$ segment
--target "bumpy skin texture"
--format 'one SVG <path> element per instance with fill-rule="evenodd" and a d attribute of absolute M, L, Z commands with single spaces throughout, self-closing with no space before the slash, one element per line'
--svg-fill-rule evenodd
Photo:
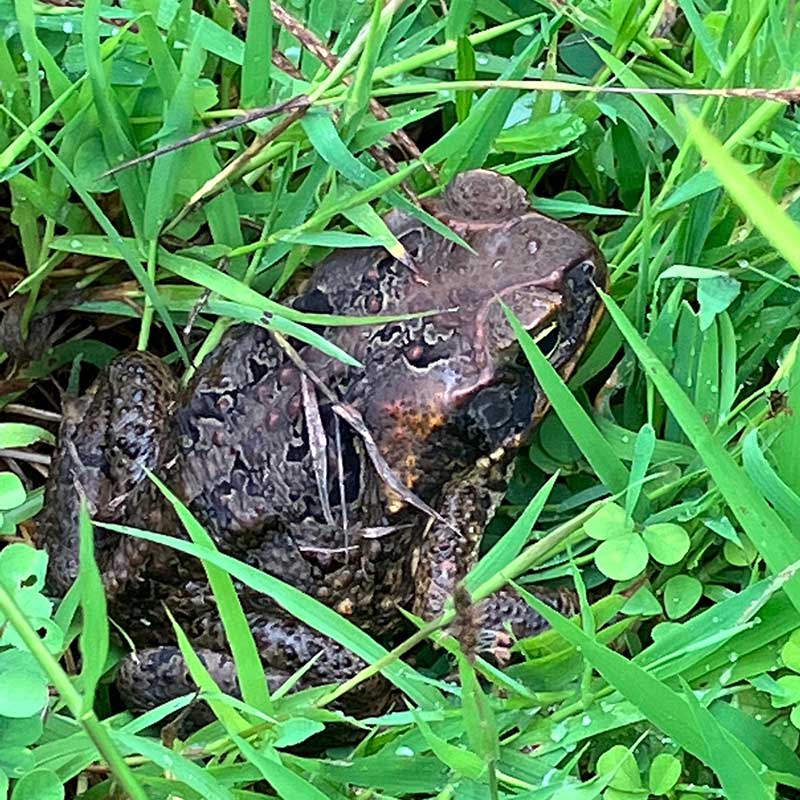
<path fill-rule="evenodd" d="M 408 214 L 390 213 L 387 222 L 413 258 L 414 269 L 378 249 L 337 251 L 320 265 L 293 307 L 305 311 L 356 316 L 438 310 L 435 315 L 374 326 L 327 327 L 324 336 L 357 358 L 364 368 L 352 368 L 298 343 L 303 360 L 340 401 L 359 411 L 385 460 L 406 486 L 450 521 L 436 523 L 391 491 L 373 466 L 360 436 L 334 414 L 328 398 L 317 392 L 323 456 L 315 462 L 310 444 L 310 404 L 303 400 L 301 372 L 263 327 L 233 326 L 182 392 L 160 360 L 142 353 L 120 355 L 82 398 L 68 403 L 39 530 L 40 542 L 51 552 L 49 586 L 62 594 L 76 577 L 79 495 L 85 495 L 95 518 L 182 536 L 173 511 L 145 477 L 145 468 L 157 473 L 198 517 L 221 550 L 286 581 L 333 608 L 376 637 L 390 637 L 403 626 L 398 605 L 432 619 L 476 559 L 483 532 L 503 494 L 513 456 L 547 408 L 504 315 L 500 299 L 537 335 L 555 368 L 566 378 L 571 372 L 601 313 L 594 285 L 606 285 L 605 262 L 591 242 L 567 226 L 531 211 L 523 190 L 510 179 L 481 169 L 461 175 L 427 208 L 469 244 L 472 252 L 437 235 Z M 96 533 L 97 554 L 114 618 L 143 650 L 122 667 L 119 684 L 131 707 L 143 709 L 185 692 L 190 682 L 170 639 L 164 604 L 176 615 L 226 691 L 237 687 L 214 601 L 200 564 L 169 549 L 101 530 Z M 291 618 L 272 599 L 240 586 L 242 602 L 270 676 L 285 676 L 323 650 L 305 679 L 307 685 L 343 680 L 363 665 L 356 656 Z M 501 658 L 513 635 L 531 635 L 544 627 L 543 620 L 514 594 L 506 590 L 475 608 L 478 648 Z M 389 695 L 376 680 L 348 698 L 348 711 L 378 711 Z M 572 611 L 572 597 L 539 593 L 556 607 Z M 319 460 L 326 461 L 326 502 L 320 501 Z"/>

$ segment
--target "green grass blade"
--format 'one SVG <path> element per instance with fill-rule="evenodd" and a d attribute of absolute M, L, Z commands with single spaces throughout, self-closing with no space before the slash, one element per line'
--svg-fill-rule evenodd
<path fill-rule="evenodd" d="M 167 613 L 173 628 L 179 648 L 193 680 L 199 689 L 207 695 L 206 701 L 229 734 L 245 731 L 249 726 L 248 721 L 229 705 L 213 698 L 221 691 L 218 686 L 190 643 L 189 638 L 167 608 Z M 230 620 L 230 612 L 228 608 L 225 617 L 220 609 L 221 618 Z M 217 581 L 218 587 L 221 581 Z M 207 573 L 209 568 L 206 566 Z"/>
<path fill-rule="evenodd" d="M 781 479 L 766 459 L 759 445 L 758 432 L 754 430 L 745 436 L 742 445 L 742 453 L 743 465 L 748 475 L 757 487 L 781 515 L 788 525 L 793 525 L 800 517 L 800 497 L 785 483 Z M 800 531 L 792 530 L 793 534 L 800 535 Z"/>
<path fill-rule="evenodd" d="M 735 160 L 723 146 L 705 127 L 702 122 L 692 117 L 687 110 L 684 115 L 688 119 L 690 133 L 704 159 L 719 178 L 728 193 L 766 238 L 792 267 L 800 275 L 800 228 L 770 196 L 739 162 Z"/>
<path fill-rule="evenodd" d="M 270 86 L 273 28 L 271 4 L 268 0 L 252 0 L 248 5 L 248 20 L 243 59 L 241 83 L 242 107 L 247 108 L 268 106 L 270 95 Z"/>
<path fill-rule="evenodd" d="M 234 736 L 233 739 L 249 763 L 255 766 L 264 779 L 268 782 L 283 800 L 327 800 L 328 796 L 321 791 L 311 783 L 284 765 L 280 760 L 278 753 L 273 748 L 268 747 L 263 750 L 258 750 L 246 740 L 239 736 Z"/>
<path fill-rule="evenodd" d="M 207 800 L 233 800 L 234 796 L 223 783 L 215 779 L 212 772 L 194 763 L 189 759 L 178 756 L 175 752 L 153 739 L 117 730 L 110 729 L 112 740 L 125 753 L 139 753 L 151 762 L 173 776 L 179 785 L 173 788 L 173 793 L 181 795 L 180 785 L 189 788 Z"/>
<path fill-rule="evenodd" d="M 504 305 L 504 310 L 542 389 L 562 423 L 600 479 L 609 491 L 616 494 L 622 492 L 628 484 L 629 476 L 627 469 L 600 432 L 588 413 L 582 408 L 563 380 L 543 354 L 534 340 L 520 324 L 513 312 Z"/>
<path fill-rule="evenodd" d="M 83 615 L 83 623 L 80 636 L 80 645 L 83 662 L 81 673 L 84 691 L 83 700 L 83 713 L 93 710 L 95 694 L 99 681 L 106 669 L 109 647 L 109 626 L 107 612 L 105 591 L 98 566 L 95 559 L 94 540 L 91 521 L 85 500 L 80 505 L 79 520 L 79 570 L 78 579 L 81 589 L 81 604 Z"/>
<path fill-rule="evenodd" d="M 481 558 L 465 579 L 467 588 L 471 590 L 480 585 L 498 572 L 506 567 L 519 555 L 532 533 L 533 527 L 536 523 L 558 477 L 557 472 L 538 490 L 521 515 L 517 518 L 512 526 L 486 555 Z"/>
<path fill-rule="evenodd" d="M 237 669 L 238 678 L 244 700 L 258 709 L 272 714 L 272 708 L 263 665 L 247 619 L 229 574 L 222 569 L 204 561 L 203 565 L 208 577 Z M 210 550 L 216 550 L 215 543 L 187 507 L 152 473 L 150 477 L 172 506 L 193 542 Z"/>

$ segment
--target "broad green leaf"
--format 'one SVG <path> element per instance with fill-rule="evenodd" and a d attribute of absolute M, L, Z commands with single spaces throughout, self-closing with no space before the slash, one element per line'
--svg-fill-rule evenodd
<path fill-rule="evenodd" d="M 15 785 L 11 800 L 63 800 L 65 793 L 63 782 L 57 773 L 48 769 L 36 769 L 24 775 Z"/>
<path fill-rule="evenodd" d="M 655 523 L 644 527 L 642 535 L 652 558 L 660 564 L 671 565 L 677 564 L 688 552 L 690 545 L 690 539 L 684 528 L 674 523 Z"/>
<path fill-rule="evenodd" d="M 25 447 L 41 441 L 53 444 L 54 438 L 52 434 L 39 426 L 23 423 L 0 423 L 0 449 Z"/>
<path fill-rule="evenodd" d="M 626 792 L 635 791 L 641 788 L 641 778 L 638 766 L 634 757 L 630 750 L 622 745 L 614 745 L 598 757 L 596 769 L 599 775 L 611 774 L 609 785 L 613 788 Z"/>
<path fill-rule="evenodd" d="M 700 307 L 699 322 L 701 331 L 707 330 L 717 315 L 727 310 L 731 304 L 740 293 L 741 285 L 739 281 L 729 276 L 715 276 L 715 277 L 699 279 L 697 289 L 697 297 Z"/>
<path fill-rule="evenodd" d="M 633 527 L 623 508 L 614 502 L 602 505 L 584 524 L 584 531 L 591 537 L 601 541 L 632 533 Z"/>
<path fill-rule="evenodd" d="M 695 606 L 702 596 L 702 585 L 700 581 L 690 575 L 675 575 L 668 580 L 664 587 L 664 604 L 667 615 L 670 619 L 678 619 L 689 613 Z"/>
<path fill-rule="evenodd" d="M 24 486 L 21 480 L 16 474 L 9 472 L 0 472 L 0 511 L 10 510 L 24 502 L 27 494 Z"/>
<path fill-rule="evenodd" d="M 41 713 L 48 701 L 48 683 L 36 660 L 28 651 L 8 649 L 0 652 L 0 673 L 3 677 L 0 687 L 0 718 L 4 717 L 16 719 L 23 719 Z"/>
<path fill-rule="evenodd" d="M 647 565 L 649 555 L 648 550 L 641 536 L 637 533 L 628 533 L 612 537 L 601 542 L 595 552 L 595 562 L 598 569 L 605 575 L 613 580 L 622 581 L 630 580 L 643 572 Z"/>

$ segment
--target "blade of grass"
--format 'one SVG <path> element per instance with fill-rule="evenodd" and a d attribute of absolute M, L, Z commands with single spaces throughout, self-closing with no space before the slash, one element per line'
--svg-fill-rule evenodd
<path fill-rule="evenodd" d="M 688 123 L 690 133 L 702 156 L 718 177 L 728 193 L 765 237 L 792 267 L 800 275 L 800 228 L 747 171 L 706 128 L 703 123 L 694 117 L 688 110 L 684 110 L 684 116 Z"/>
<path fill-rule="evenodd" d="M 199 689 L 206 694 L 206 701 L 230 735 L 244 731 L 250 727 L 249 722 L 230 706 L 213 698 L 220 693 L 220 688 L 193 648 L 186 634 L 174 617 L 167 608 L 167 615 L 172 625 L 176 640 L 192 679 Z M 204 565 L 208 573 L 209 567 Z M 227 616 L 231 617 L 228 610 Z M 223 612 L 220 610 L 221 617 Z"/>
<path fill-rule="evenodd" d="M 507 566 L 518 556 L 529 537 L 559 475 L 555 473 L 548 480 L 536 493 L 520 516 L 515 521 L 511 528 L 505 533 L 497 543 L 473 568 L 465 579 L 467 588 L 473 589 Z"/>
<path fill-rule="evenodd" d="M 237 669 L 238 677 L 243 699 L 256 708 L 270 714 L 273 710 L 268 690 L 266 677 L 259 653 L 246 616 L 229 574 L 205 560 L 203 564 L 208 577 Z M 155 475 L 150 474 L 150 478 L 170 503 L 193 542 L 210 550 L 216 550 L 215 543 L 187 507 Z"/>
<path fill-rule="evenodd" d="M 234 800 L 234 794 L 220 781 L 216 780 L 212 771 L 192 762 L 189 758 L 184 758 L 154 739 L 129 733 L 113 728 L 110 733 L 114 742 L 122 751 L 129 753 L 138 753 L 174 777 L 173 794 L 180 796 L 185 793 L 179 789 L 181 784 L 206 800 Z M 144 800 L 151 795 L 142 794 Z"/>
<path fill-rule="evenodd" d="M 109 649 L 109 630 L 105 592 L 99 569 L 95 560 L 94 540 L 92 525 L 85 500 L 82 500 L 79 513 L 79 568 L 78 579 L 81 589 L 81 604 L 83 619 L 80 637 L 80 647 L 83 660 L 81 674 L 83 685 L 83 714 L 93 710 L 96 688 L 105 670 Z"/>
<path fill-rule="evenodd" d="M 311 783 L 284 765 L 281 761 L 278 752 L 271 747 L 267 746 L 262 750 L 257 750 L 251 743 L 239 736 L 232 736 L 233 740 L 249 763 L 255 766 L 264 779 L 268 782 L 283 800 L 293 800 L 301 798 L 305 800 L 325 800 L 329 797 Z"/>
<path fill-rule="evenodd" d="M 270 0 L 252 0 L 248 5 L 248 21 L 245 41 L 241 83 L 242 107 L 247 108 L 267 106 L 269 102 L 272 52 L 273 22 Z"/>
<path fill-rule="evenodd" d="M 542 389 L 560 419 L 582 453 L 608 490 L 615 494 L 624 491 L 629 481 L 628 471 L 596 426 L 589 415 L 580 405 L 561 377 L 543 354 L 532 337 L 521 325 L 511 309 L 503 304 L 503 308 Z"/>
<path fill-rule="evenodd" d="M 800 518 L 800 497 L 785 483 L 781 479 L 766 459 L 759 445 L 757 430 L 753 430 L 744 437 L 742 444 L 742 453 L 743 465 L 747 473 L 754 483 L 764 495 L 775 507 L 789 525 Z"/>

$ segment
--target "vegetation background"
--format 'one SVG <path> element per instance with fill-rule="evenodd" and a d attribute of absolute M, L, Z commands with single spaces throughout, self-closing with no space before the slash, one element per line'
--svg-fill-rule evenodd
<path fill-rule="evenodd" d="M 800 68 L 800 29 L 793 0 L 586 0 L 532 3 L 519 0 L 294 0 L 285 6 L 260 0 L 131 0 L 117 4 L 1 0 L 0 9 L 1 308 L 0 559 L 0 798 L 55 800 L 62 798 L 409 798 L 609 800 L 797 797 L 800 780 L 800 577 L 800 369 L 797 365 L 800 253 L 800 129 L 794 104 Z M 119 350 L 135 346 L 165 355 L 180 373 L 213 347 L 228 324 L 243 319 L 302 336 L 302 315 L 290 315 L 276 301 L 285 285 L 332 248 L 376 243 L 400 253 L 379 214 L 404 201 L 403 186 L 425 196 L 464 169 L 483 166 L 515 176 L 541 212 L 568 220 L 597 238 L 612 268 L 608 315 L 567 388 L 528 339 L 525 351 L 555 407 L 523 454 L 487 545 L 494 547 L 469 584 L 474 596 L 490 592 L 505 575 L 524 583 L 546 580 L 621 588 L 574 625 L 549 611 L 554 630 L 520 645 L 521 661 L 503 671 L 458 657 L 459 681 L 450 680 L 443 656 L 418 669 L 387 655 L 341 618 L 326 619 L 324 630 L 380 664 L 411 699 L 409 707 L 370 721 L 358 746 L 299 755 L 296 748 L 337 718 L 323 707 L 339 690 L 264 698 L 257 667 L 242 672 L 248 708 L 211 697 L 220 722 L 185 742 L 157 734 L 166 709 L 137 720 L 111 707 L 105 675 L 117 661 L 96 569 L 85 559 L 77 586 L 57 609 L 43 596 L 44 554 L 29 547 L 63 392 L 79 392 Z M 233 622 L 228 631 L 234 649 L 248 646 L 245 630 L 221 575 L 218 588 Z M 220 125 L 215 134 L 115 172 L 107 170 Z M 192 521 L 186 551 L 220 562 Z M 286 597 L 300 616 L 318 614 L 313 600 Z M 248 575 L 254 586 L 283 596 L 284 588 Z M 440 632 L 429 632 L 454 654 L 459 646 Z M 92 527 L 87 518 L 81 534 L 90 553 Z"/>

